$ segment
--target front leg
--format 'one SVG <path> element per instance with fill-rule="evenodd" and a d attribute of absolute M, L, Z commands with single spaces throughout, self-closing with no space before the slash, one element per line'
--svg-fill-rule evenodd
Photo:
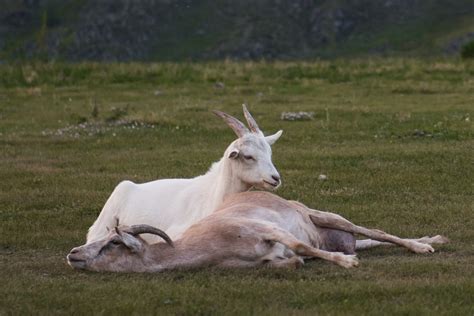
<path fill-rule="evenodd" d="M 396 244 L 394 244 L 389 242 L 385 242 L 369 239 L 365 239 L 363 240 L 356 240 L 355 249 L 358 250 L 367 249 L 376 247 L 381 246 L 392 246 Z M 449 242 L 449 241 L 446 237 L 439 235 L 435 235 L 437 236 L 431 237 L 426 236 L 418 239 L 404 239 L 414 241 L 420 243 L 431 245 L 436 244 L 443 244 Z"/>
<path fill-rule="evenodd" d="M 364 239 L 360 240 L 356 240 L 355 250 L 367 249 L 376 247 L 381 246 L 393 246 L 394 244 L 389 242 L 379 241 L 371 239 Z M 404 239 L 418 242 L 420 243 L 429 245 L 442 244 L 449 242 L 449 239 L 445 237 L 440 235 L 435 235 L 437 236 L 431 237 L 425 236 L 425 237 L 414 239 Z"/>
<path fill-rule="evenodd" d="M 297 256 L 308 257 L 314 257 L 323 259 L 337 264 L 346 268 L 349 268 L 358 266 L 358 258 L 354 255 L 346 255 L 340 252 L 331 252 L 315 248 L 306 244 L 294 237 L 291 233 L 274 226 L 267 225 L 260 228 L 261 238 L 266 241 L 281 243 L 293 251 Z"/>
<path fill-rule="evenodd" d="M 274 268 L 297 269 L 304 265 L 304 260 L 299 256 L 294 256 L 290 258 L 278 259 L 271 260 L 264 265 L 272 268 Z"/>

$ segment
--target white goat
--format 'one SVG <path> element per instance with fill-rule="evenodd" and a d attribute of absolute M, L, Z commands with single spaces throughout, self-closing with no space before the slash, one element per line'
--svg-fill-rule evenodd
<path fill-rule="evenodd" d="M 447 242 L 446 238 L 439 236 L 416 239 L 402 239 L 377 230 L 373 230 L 357 226 L 336 214 L 313 210 L 298 202 L 288 201 L 268 192 L 245 192 L 230 196 L 217 211 L 193 225 L 183 233 L 182 237 L 173 242 L 162 230 L 146 225 L 116 228 L 104 239 L 72 249 L 67 258 L 70 265 L 74 268 L 97 271 L 134 272 L 156 272 L 178 268 L 193 268 L 207 266 L 230 267 L 251 267 L 265 265 L 272 267 L 297 267 L 303 264 L 303 257 L 315 257 L 325 259 L 347 268 L 357 266 L 358 261 L 354 254 L 360 243 L 364 249 L 389 242 L 406 247 L 416 253 L 435 252 L 430 244 Z M 167 241 L 150 245 L 138 235 L 149 233 L 163 237 Z M 375 240 L 356 241 L 354 233 L 365 235 Z"/>
<path fill-rule="evenodd" d="M 87 237 L 87 244 L 102 239 L 108 235 L 108 230 L 118 224 L 127 225 L 146 224 L 161 228 L 174 239 L 178 237 L 191 225 L 214 211 L 219 204 L 230 194 L 246 191 L 253 187 L 265 189 L 276 189 L 281 183 L 279 174 L 272 162 L 271 156 L 272 152 L 270 147 L 282 134 L 281 130 L 270 136 L 265 136 L 243 104 L 244 115 L 248 123 L 250 130 L 241 122 L 228 114 L 218 111 L 213 112 L 220 117 L 232 128 L 239 138 L 229 145 L 220 161 L 216 162 L 206 174 L 190 179 L 164 179 L 140 184 L 136 184 L 130 181 L 123 181 L 113 191 L 95 222 L 89 229 Z M 147 241 L 158 241 L 156 237 L 148 235 Z"/>

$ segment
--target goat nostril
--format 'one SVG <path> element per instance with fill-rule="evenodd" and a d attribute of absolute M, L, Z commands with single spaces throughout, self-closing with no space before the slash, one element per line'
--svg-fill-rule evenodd
<path fill-rule="evenodd" d="M 280 177 L 276 175 L 272 175 L 272 179 L 276 181 L 277 182 L 279 182 L 280 181 Z"/>
<path fill-rule="evenodd" d="M 73 254 L 78 252 L 80 251 L 76 248 L 75 248 L 71 250 L 70 253 L 71 254 Z"/>

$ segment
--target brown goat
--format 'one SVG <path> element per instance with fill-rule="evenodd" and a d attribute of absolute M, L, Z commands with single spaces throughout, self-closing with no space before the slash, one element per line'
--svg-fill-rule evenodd
<path fill-rule="evenodd" d="M 181 238 L 173 242 L 163 231 L 146 225 L 137 225 L 129 227 L 118 227 L 104 239 L 72 249 L 68 257 L 68 263 L 74 268 L 98 271 L 155 272 L 178 268 L 193 268 L 207 266 L 230 267 L 252 267 L 264 265 L 274 267 L 297 267 L 303 264 L 303 258 L 322 258 L 347 268 L 358 266 L 355 250 L 359 248 L 366 248 L 388 243 L 397 244 L 417 253 L 435 252 L 430 244 L 447 242 L 446 238 L 439 236 L 416 239 L 402 239 L 377 230 L 373 230 L 354 225 L 339 215 L 313 210 L 298 202 L 288 201 L 268 192 L 246 192 L 230 196 L 217 211 L 195 224 L 185 231 Z M 166 241 L 150 245 L 138 235 L 149 233 L 163 237 Z M 370 240 L 355 240 L 354 234 L 369 236 Z"/>

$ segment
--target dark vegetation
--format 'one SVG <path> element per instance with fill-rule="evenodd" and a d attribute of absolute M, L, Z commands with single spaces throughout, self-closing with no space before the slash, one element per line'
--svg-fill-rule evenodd
<path fill-rule="evenodd" d="M 461 53 L 461 56 L 465 59 L 473 59 L 474 57 L 474 41 L 472 41 L 463 46 Z"/>
<path fill-rule="evenodd" d="M 159 61 L 206 60 L 225 59 L 302 59 L 372 56 L 423 56 L 458 55 L 463 45 L 474 38 L 474 6 L 472 0 L 426 0 L 422 1 L 404 0 L 344 0 L 298 1 L 244 0 L 237 1 L 225 0 L 138 1 L 114 0 L 95 1 L 91 0 L 0 0 L 0 61 L 34 59 L 68 61 Z"/>

